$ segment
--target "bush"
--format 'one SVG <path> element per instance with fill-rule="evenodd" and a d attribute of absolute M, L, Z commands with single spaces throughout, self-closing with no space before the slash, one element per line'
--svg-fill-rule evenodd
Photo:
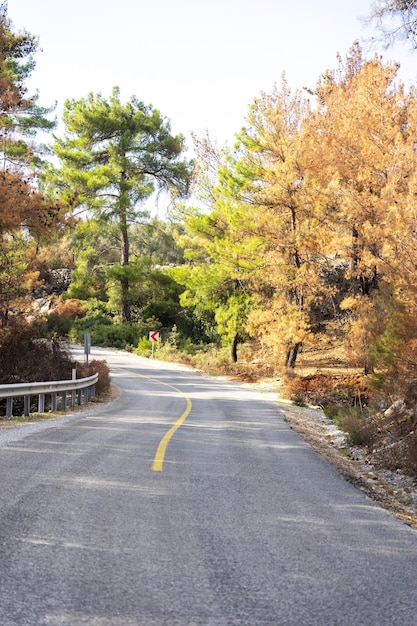
<path fill-rule="evenodd" d="M 36 337 L 34 329 L 30 325 L 20 324 L 1 329 L 0 336 L 0 383 L 36 382 L 52 380 L 70 379 L 73 361 L 66 345 L 52 339 L 40 339 Z"/>
<path fill-rule="evenodd" d="M 68 334 L 73 342 L 84 343 L 84 333 L 90 333 L 92 345 L 106 347 L 113 347 L 123 349 L 131 345 L 136 345 L 139 339 L 140 328 L 134 324 L 95 323 L 81 323 L 86 320 L 77 320 L 71 327 Z"/>
<path fill-rule="evenodd" d="M 82 304 L 80 300 L 73 298 L 66 300 L 58 300 L 57 304 L 54 307 L 52 313 L 57 316 L 61 318 L 71 320 L 80 319 L 84 318 L 86 314 L 85 305 Z"/>
<path fill-rule="evenodd" d="M 77 378 L 84 378 L 92 375 L 97 371 L 99 375 L 95 390 L 96 396 L 101 396 L 109 392 L 111 384 L 110 374 L 110 370 L 105 360 L 96 360 L 92 359 L 88 366 L 78 363 L 76 364 Z"/>
<path fill-rule="evenodd" d="M 355 446 L 371 446 L 374 440 L 372 423 L 368 416 L 367 412 L 363 411 L 358 407 L 357 407 L 339 409 L 336 415 L 334 415 L 333 420 L 339 428 L 348 434 L 348 444 Z M 327 411 L 326 414 L 330 417 Z"/>
<path fill-rule="evenodd" d="M 85 317 L 85 310 L 83 305 L 78 299 L 70 299 L 65 301 L 59 300 L 51 312 L 48 314 L 46 322 L 46 332 L 49 333 L 56 332 L 59 337 L 66 337 L 69 335 L 73 321 Z M 40 332 L 42 332 L 42 327 L 40 327 Z"/>
<path fill-rule="evenodd" d="M 350 375 L 340 376 L 329 374 L 319 373 L 303 377 L 292 374 L 288 374 L 284 377 L 283 382 L 282 391 L 285 396 L 297 404 L 310 404 L 323 407 L 326 411 L 331 406 L 346 407 L 358 406 L 362 407 L 367 405 L 371 394 L 368 386 L 367 379 L 359 375 Z"/>
<path fill-rule="evenodd" d="M 137 346 L 142 336 L 148 336 L 150 331 L 159 330 L 161 325 L 157 320 L 151 319 L 142 321 L 126 323 L 116 323 L 109 317 L 96 310 L 93 314 L 89 313 L 85 318 L 74 320 L 68 333 L 72 341 L 78 343 L 84 343 L 84 333 L 90 333 L 91 337 L 91 341 L 93 345 L 105 347 L 112 347 L 131 350 L 133 346 Z"/>
<path fill-rule="evenodd" d="M 132 351 L 136 354 L 140 356 L 148 358 L 151 356 L 152 350 L 152 342 L 146 337 L 141 337 L 141 338 L 138 343 L 136 348 Z"/>
<path fill-rule="evenodd" d="M 61 317 L 54 313 L 50 313 L 47 318 L 46 330 L 47 334 L 56 333 L 59 337 L 63 338 L 68 336 L 70 332 L 72 324 L 71 325 L 71 320 L 65 317 Z"/>
<path fill-rule="evenodd" d="M 127 323 L 125 324 L 100 325 L 92 327 L 91 332 L 91 340 L 93 345 L 123 349 L 130 345 L 135 345 L 138 343 L 140 330 L 136 324 Z"/>

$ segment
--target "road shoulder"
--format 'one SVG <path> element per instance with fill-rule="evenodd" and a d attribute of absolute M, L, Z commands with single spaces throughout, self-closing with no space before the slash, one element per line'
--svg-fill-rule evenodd
<path fill-rule="evenodd" d="M 287 423 L 307 442 L 319 453 L 324 457 L 350 482 L 407 524 L 417 529 L 417 481 L 399 472 L 390 472 L 377 467 L 366 458 L 366 452 L 360 449 L 349 447 L 345 437 L 325 415 L 321 409 L 302 407 L 279 403 L 280 407 L 284 413 Z"/>

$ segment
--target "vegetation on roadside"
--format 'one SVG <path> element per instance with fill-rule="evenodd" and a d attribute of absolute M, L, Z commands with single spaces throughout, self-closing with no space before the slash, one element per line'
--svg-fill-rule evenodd
<path fill-rule="evenodd" d="M 59 341 L 55 336 L 50 340 L 38 337 L 31 325 L 19 323 L 15 325 L 10 325 L 0 333 L 0 378 L 1 384 L 9 384 L 63 380 L 72 380 L 72 370 L 76 369 L 76 378 L 84 378 L 98 371 L 99 377 L 96 386 L 96 397 L 102 397 L 109 391 L 110 385 L 109 369 L 105 361 L 92 360 L 88 366 L 75 362 L 67 345 Z M 15 398 L 14 403 L 14 414 L 19 415 L 23 413 L 23 398 Z M 0 416 L 6 414 L 6 400 L 0 400 Z M 37 398 L 33 397 L 33 403 L 34 411 L 37 411 Z M 47 412 L 51 408 L 47 404 L 46 408 Z M 48 403 L 51 397 L 47 396 Z"/>

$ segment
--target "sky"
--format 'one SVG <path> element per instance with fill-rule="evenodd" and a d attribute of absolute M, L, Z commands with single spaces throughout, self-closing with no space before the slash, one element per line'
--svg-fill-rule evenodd
<path fill-rule="evenodd" d="M 56 117 L 60 120 L 65 100 L 83 98 L 91 92 L 109 97 L 113 86 L 120 87 L 122 99 L 127 101 L 132 95 L 156 108 L 171 121 L 172 131 L 186 136 L 187 144 L 191 146 L 191 131 L 200 137 L 207 132 L 218 145 L 233 144 L 235 135 L 244 124 L 249 105 L 263 91 L 269 93 L 284 71 L 291 88 L 314 87 L 322 72 L 337 67 L 337 53 L 344 57 L 357 38 L 367 51 L 367 40 L 374 34 L 371 28 L 365 28 L 359 18 L 369 13 L 372 0 L 194 0 L 72 0 L 66 3 L 55 0 L 8 0 L 8 14 L 16 30 L 25 29 L 38 37 L 41 50 L 35 55 L 36 67 L 28 84 L 30 93 L 39 90 L 39 104 L 47 107 L 57 102 Z M 385 60 L 396 60 L 401 63 L 400 76 L 407 82 L 417 82 L 417 51 L 414 55 L 403 45 L 382 53 Z"/>

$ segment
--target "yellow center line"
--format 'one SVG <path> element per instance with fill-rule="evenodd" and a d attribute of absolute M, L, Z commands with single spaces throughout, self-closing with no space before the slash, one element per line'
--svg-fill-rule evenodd
<path fill-rule="evenodd" d="M 186 399 L 187 406 L 186 409 L 177 421 L 172 426 L 160 441 L 152 465 L 152 471 L 162 471 L 166 451 L 168 444 L 176 431 L 184 422 L 190 412 L 192 405 L 190 398 L 180 390 L 166 383 L 160 383 L 161 384 L 165 385 L 173 389 Z"/>
<path fill-rule="evenodd" d="M 162 472 L 165 455 L 167 447 L 174 434 L 186 419 L 192 408 L 192 403 L 189 397 L 179 389 L 169 384 L 148 376 L 138 374 L 134 372 L 136 376 L 140 377 L 172 389 L 185 399 L 187 405 L 185 410 L 179 418 L 174 423 L 161 440 L 158 446 L 151 468 L 154 471 Z M 121 369 L 127 371 L 122 368 L 114 368 L 117 369 Z"/>

